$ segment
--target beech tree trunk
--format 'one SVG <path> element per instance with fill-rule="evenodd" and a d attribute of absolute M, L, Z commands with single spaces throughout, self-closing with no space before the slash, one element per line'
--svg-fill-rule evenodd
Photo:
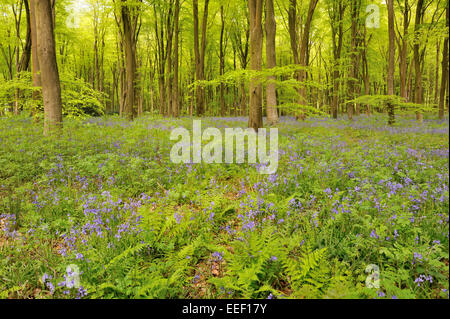
<path fill-rule="evenodd" d="M 165 71 L 166 53 L 164 42 L 164 23 L 161 23 L 161 27 L 158 27 L 158 18 L 156 6 L 154 6 L 155 27 L 155 31 L 156 43 L 157 49 L 155 53 L 155 60 L 157 60 L 158 79 L 159 97 L 159 112 L 162 116 L 164 113 L 164 108 L 166 97 Z M 162 13 L 160 16 L 161 21 L 164 19 Z"/>
<path fill-rule="evenodd" d="M 32 82 L 34 88 L 41 88 L 41 79 L 40 72 L 38 55 L 37 50 L 37 40 L 36 19 L 35 4 L 39 0 L 30 0 L 30 15 L 31 37 L 32 63 Z M 40 90 L 34 90 L 32 94 L 34 100 L 36 101 L 40 100 L 41 94 Z M 32 107 L 32 115 L 36 114 L 36 107 Z"/>
<path fill-rule="evenodd" d="M 297 4 L 296 0 L 290 0 L 289 4 L 288 15 L 288 19 L 289 31 L 291 48 L 293 55 L 294 64 L 299 64 L 298 42 L 297 23 Z"/>
<path fill-rule="evenodd" d="M 410 12 L 410 8 L 408 2 L 408 0 L 404 0 L 403 19 L 403 32 L 402 36 L 399 32 L 397 41 L 399 52 L 399 66 L 400 88 L 400 95 L 406 102 L 408 99 L 408 85 L 407 81 L 408 71 L 408 30 L 410 22 L 410 18 L 409 14 Z"/>
<path fill-rule="evenodd" d="M 21 56 L 19 64 L 18 69 L 19 72 L 28 70 L 31 57 L 31 48 L 32 44 L 31 37 L 31 20 L 30 9 L 29 0 L 24 0 L 25 9 L 26 13 L 27 27 L 26 37 L 24 49 Z"/>
<path fill-rule="evenodd" d="M 222 4 L 220 8 L 221 23 L 220 42 L 219 53 L 219 57 L 220 63 L 219 72 L 220 76 L 224 75 L 225 71 L 225 49 L 224 38 L 225 26 L 224 9 Z M 221 116 L 225 116 L 226 111 L 225 98 L 225 86 L 223 82 L 221 82 L 220 85 L 220 112 Z"/>
<path fill-rule="evenodd" d="M 173 50 L 174 55 L 173 60 L 173 72 L 172 99 L 172 113 L 173 117 L 179 117 L 179 87 L 178 83 L 179 79 L 179 20 L 180 4 L 180 0 L 175 0 L 174 31 L 174 46 Z"/>
<path fill-rule="evenodd" d="M 298 49 L 298 37 L 297 14 L 297 1 L 295 0 L 290 0 L 289 2 L 288 15 L 288 25 L 290 40 L 290 44 L 293 57 L 293 61 L 296 65 L 300 64 L 299 54 Z M 298 81 L 300 77 L 300 72 L 298 71 L 295 76 Z"/>
<path fill-rule="evenodd" d="M 302 40 L 301 42 L 299 62 L 302 67 L 307 67 L 309 64 L 308 58 L 309 54 L 309 41 L 311 25 L 312 20 L 313 16 L 318 0 L 310 0 L 307 16 L 303 30 Z M 308 105 L 307 93 L 306 86 L 302 82 L 299 91 L 299 99 L 298 103 L 301 105 Z M 307 81 L 306 80 L 307 71 L 303 69 L 299 71 L 299 76 L 298 81 L 301 82 Z M 305 119 L 305 115 L 303 111 L 299 111 L 298 119 L 303 120 Z"/>
<path fill-rule="evenodd" d="M 248 12 L 248 6 L 246 12 L 246 22 L 244 31 L 236 27 L 232 29 L 232 34 L 231 32 L 233 48 L 239 58 L 240 64 L 242 70 L 246 70 L 248 64 L 249 50 L 250 24 Z M 239 85 L 239 95 L 240 97 L 239 102 L 240 108 L 236 114 L 237 115 L 246 116 L 248 107 L 248 99 L 246 87 L 245 79 L 241 79 Z M 234 63 L 234 70 L 236 70 L 236 63 Z M 244 35 L 244 43 L 242 40 Z"/>
<path fill-rule="evenodd" d="M 30 58 L 31 58 L 31 32 L 30 15 L 29 4 L 28 0 L 22 0 L 21 4 L 19 8 L 18 17 L 15 11 L 13 10 L 15 18 L 16 32 L 17 43 L 16 52 L 16 77 L 20 79 L 20 72 L 28 70 Z M 27 28 L 25 44 L 23 47 L 23 51 L 19 59 L 21 36 L 20 38 L 20 29 L 22 13 L 22 8 L 23 4 L 25 7 Z M 19 112 L 20 104 L 20 90 L 16 88 L 15 93 L 15 98 L 14 113 L 16 116 Z"/>
<path fill-rule="evenodd" d="M 54 31 L 54 25 L 52 16 L 52 6 L 50 0 L 39 0 L 34 3 L 37 40 L 37 51 L 39 64 L 41 73 L 42 91 L 44 107 L 44 135 L 48 135 L 53 132 L 57 131 L 62 125 L 62 111 L 61 90 L 58 70 L 56 58 Z"/>
<path fill-rule="evenodd" d="M 388 21 L 389 43 L 389 51 L 388 66 L 387 85 L 388 91 L 388 95 L 394 95 L 394 82 L 395 60 L 395 39 L 394 20 L 395 18 L 394 13 L 394 9 L 393 0 L 387 0 L 388 14 Z M 388 124 L 392 126 L 395 122 L 395 117 L 394 106 L 390 101 L 387 105 L 388 113 Z"/>
<path fill-rule="evenodd" d="M 266 18 L 265 22 L 266 38 L 266 46 L 267 68 L 270 69 L 276 67 L 276 25 L 273 0 L 266 0 Z M 276 76 L 270 76 L 269 81 L 266 87 L 267 116 L 267 125 L 275 125 L 278 121 L 277 103 L 276 88 L 276 83 L 269 82 L 277 80 L 276 79 Z"/>
<path fill-rule="evenodd" d="M 436 50 L 436 61 L 434 79 L 434 88 L 433 86 L 434 93 L 433 91 L 434 95 L 433 103 L 437 106 L 439 102 L 439 66 L 440 68 L 439 64 L 440 60 L 439 60 L 441 48 L 440 49 L 441 43 L 441 41 L 439 40 L 437 41 Z M 431 89 L 431 84 L 430 86 L 430 91 Z M 430 71 L 431 73 L 431 68 Z"/>
<path fill-rule="evenodd" d="M 248 0 L 250 19 L 250 69 L 256 71 L 261 71 L 262 67 L 262 57 L 263 35 L 262 20 L 263 0 Z M 258 76 L 251 78 L 249 85 L 249 118 L 248 127 L 252 128 L 256 131 L 263 126 L 262 115 L 262 86 Z"/>
<path fill-rule="evenodd" d="M 364 85 L 364 95 L 369 95 L 370 93 L 370 76 L 369 72 L 367 56 L 367 51 L 368 43 L 370 40 L 370 36 L 368 40 L 367 37 L 367 29 L 364 25 L 363 43 L 361 56 L 362 64 L 362 73 Z M 371 113 L 369 105 L 365 105 L 366 109 L 366 114 L 369 115 Z"/>
<path fill-rule="evenodd" d="M 342 48 L 343 40 L 343 21 L 344 13 L 346 8 L 346 4 L 341 2 L 337 3 L 333 1 L 333 7 L 329 11 L 331 22 L 332 39 L 333 51 L 334 63 L 333 70 L 333 93 L 331 111 L 332 109 L 332 115 L 335 120 L 338 116 L 339 101 L 340 77 L 340 73 L 339 68 Z"/>
<path fill-rule="evenodd" d="M 172 19 L 173 1 L 169 1 L 169 8 L 167 18 L 167 75 L 168 79 L 167 84 L 167 99 L 165 102 L 165 106 L 164 116 L 172 116 L 173 87 L 173 72 L 172 74 L 173 66 L 173 58 L 172 53 L 173 49 L 173 45 L 174 25 Z"/>
<path fill-rule="evenodd" d="M 206 45 L 206 32 L 208 13 L 209 0 L 205 0 L 204 5 L 203 17 L 202 24 L 202 37 L 200 45 L 199 33 L 199 29 L 198 4 L 198 0 L 193 0 L 193 8 L 194 30 L 194 48 L 195 54 L 196 76 L 196 81 L 201 81 L 205 79 L 204 74 L 204 68 Z M 205 111 L 205 89 L 200 85 L 196 85 L 196 99 L 197 115 L 202 116 Z"/>
<path fill-rule="evenodd" d="M 415 80 L 415 97 L 414 102 L 417 104 L 423 104 L 423 91 L 422 74 L 421 61 L 419 37 L 418 30 L 420 25 L 423 21 L 423 6 L 424 0 L 418 0 L 416 11 L 415 24 L 415 34 L 414 38 L 416 40 L 413 47 L 414 53 Z M 420 112 L 416 112 L 416 120 L 419 122 L 423 122 L 423 114 Z"/>
<path fill-rule="evenodd" d="M 357 78 L 359 69 L 358 40 L 359 14 L 360 10 L 361 2 L 360 0 L 355 0 L 351 2 L 351 47 L 350 49 L 351 63 L 348 82 L 348 90 L 349 96 L 347 97 L 351 100 L 355 99 L 356 97 L 357 88 L 356 87 L 359 82 Z M 347 115 L 349 120 L 352 120 L 354 115 L 355 111 L 354 103 L 347 103 Z"/>
<path fill-rule="evenodd" d="M 449 66 L 448 53 L 449 37 L 447 33 L 446 39 L 445 37 L 443 48 L 442 71 L 441 86 L 440 90 L 439 103 L 439 119 L 444 119 L 445 109 L 446 92 L 446 88 L 448 88 L 448 70 Z M 449 2 L 447 2 L 446 13 L 446 23 L 447 29 L 449 26 Z"/>
<path fill-rule="evenodd" d="M 135 109 L 135 94 L 136 66 L 136 50 L 135 31 L 136 21 L 132 21 L 137 17 L 131 17 L 130 10 L 126 3 L 126 0 L 122 0 L 122 6 L 121 10 L 123 31 L 123 37 L 125 56 L 125 67 L 126 87 L 123 111 L 124 116 L 130 120 L 133 120 Z"/>

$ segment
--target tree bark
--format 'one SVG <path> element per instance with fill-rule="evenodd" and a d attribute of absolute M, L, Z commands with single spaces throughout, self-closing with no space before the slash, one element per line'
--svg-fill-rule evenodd
<path fill-rule="evenodd" d="M 240 64 L 242 70 L 246 70 L 248 63 L 249 49 L 250 25 L 248 11 L 248 6 L 246 6 L 246 23 L 242 26 L 237 25 L 233 26 L 232 33 L 231 32 L 233 48 L 236 52 L 239 58 Z M 246 87 L 245 79 L 241 79 L 239 87 L 239 94 L 240 98 L 239 102 L 240 108 L 238 114 L 242 116 L 246 116 L 248 107 L 248 99 Z M 242 35 L 245 39 L 245 42 L 242 41 Z M 234 65 L 235 69 L 236 71 L 236 65 Z"/>
<path fill-rule="evenodd" d="M 156 43 L 157 49 L 155 53 L 155 60 L 157 60 L 158 77 L 159 99 L 159 112 L 162 116 L 164 113 L 164 108 L 166 96 L 165 74 L 166 52 L 164 44 L 164 23 L 161 23 L 160 29 L 158 26 L 158 18 L 156 6 L 154 6 L 155 27 L 155 31 Z M 161 21 L 164 19 L 162 14 L 160 17 Z"/>
<path fill-rule="evenodd" d="M 273 0 L 266 0 L 266 18 L 265 22 L 266 38 L 266 46 L 267 68 L 270 69 L 276 67 L 276 24 Z M 276 76 L 270 76 L 266 89 L 267 115 L 267 119 L 268 125 L 275 125 L 278 121 L 277 101 L 276 90 L 276 83 L 270 82 L 276 80 Z"/>
<path fill-rule="evenodd" d="M 408 30 L 410 22 L 410 7 L 408 3 L 408 0 L 404 0 L 403 21 L 403 34 L 398 33 L 398 41 L 397 41 L 399 52 L 399 59 L 400 61 L 399 66 L 400 88 L 400 96 L 404 99 L 405 103 L 408 99 L 408 87 L 407 83 L 408 69 Z"/>
<path fill-rule="evenodd" d="M 297 4 L 296 0 L 290 0 L 289 2 L 288 17 L 288 22 L 290 39 L 290 43 L 293 56 L 294 64 L 299 64 L 298 42 L 297 21 Z"/>
<path fill-rule="evenodd" d="M 394 83 L 395 61 L 395 39 L 394 20 L 395 18 L 394 13 L 394 9 L 393 0 L 387 0 L 388 14 L 388 22 L 389 44 L 388 72 L 387 81 L 388 95 L 394 95 Z M 388 124 L 392 126 L 395 122 L 395 117 L 394 106 L 392 102 L 388 102 L 387 106 L 388 112 Z"/>
<path fill-rule="evenodd" d="M 172 53 L 173 49 L 173 45 L 174 25 L 172 19 L 173 1 L 169 1 L 169 8 L 167 18 L 167 24 L 166 28 L 167 32 L 167 75 L 168 79 L 167 84 L 167 99 L 165 102 L 166 107 L 164 113 L 165 116 L 172 116 L 173 87 L 173 72 L 172 74 L 173 67 L 173 58 Z"/>
<path fill-rule="evenodd" d="M 443 50 L 442 69 L 442 73 L 440 93 L 439 100 L 439 119 L 444 119 L 445 109 L 446 92 L 446 88 L 448 88 L 448 70 L 449 66 L 448 53 L 449 38 L 448 33 L 444 41 Z M 447 2 L 446 13 L 446 23 L 447 29 L 449 26 L 449 2 Z"/>
<path fill-rule="evenodd" d="M 329 11 L 331 23 L 332 38 L 333 54 L 334 59 L 333 74 L 333 91 L 332 104 L 331 109 L 333 118 L 337 119 L 338 115 L 339 101 L 339 96 L 340 82 L 339 84 L 340 73 L 339 68 L 342 48 L 343 38 L 343 18 L 346 7 L 345 3 L 339 2 L 333 2 L 332 7 Z"/>
<path fill-rule="evenodd" d="M 135 109 L 135 83 L 137 74 L 136 73 L 136 32 L 137 18 L 136 16 L 132 17 L 130 9 L 126 3 L 126 0 L 122 0 L 121 14 L 122 18 L 123 37 L 125 56 L 125 65 L 126 73 L 125 71 L 126 83 L 126 92 L 124 101 L 123 112 L 124 116 L 130 120 L 133 120 Z"/>
<path fill-rule="evenodd" d="M 219 70 L 220 76 L 223 76 L 225 72 L 225 49 L 224 38 L 225 26 L 224 9 L 222 4 L 220 8 L 221 24 L 220 40 L 219 55 L 220 65 Z M 220 112 L 221 116 L 225 116 L 226 111 L 225 98 L 225 86 L 223 82 L 221 82 L 220 85 Z"/>
<path fill-rule="evenodd" d="M 20 72 L 28 70 L 31 57 L 31 28 L 30 15 L 29 0 L 22 0 L 25 7 L 27 27 L 26 38 L 24 48 L 19 60 L 19 45 L 17 46 L 16 51 L 17 55 L 16 56 L 16 74 L 17 78 L 20 78 Z M 16 89 L 16 95 L 14 111 L 16 115 L 19 113 L 19 106 L 20 90 Z M 17 39 L 20 45 L 20 29 L 21 13 L 19 13 L 19 20 L 16 19 L 16 25 Z M 22 4 L 21 3 L 20 12 L 22 8 Z"/>
<path fill-rule="evenodd" d="M 196 76 L 197 81 L 204 81 L 204 66 L 206 46 L 206 33 L 208 13 L 209 0 L 205 0 L 204 5 L 203 17 L 202 24 L 202 34 L 201 43 L 200 45 L 199 33 L 199 29 L 198 4 L 198 0 L 193 0 L 193 8 L 194 30 L 194 48 L 195 54 Z M 205 89 L 200 85 L 196 85 L 196 99 L 197 115 L 202 116 L 205 111 Z"/>
<path fill-rule="evenodd" d="M 309 41 L 311 25 L 312 20 L 313 16 L 318 0 L 310 0 L 307 16 L 304 27 L 303 32 L 301 43 L 299 61 L 299 65 L 306 68 L 309 64 L 308 58 L 309 54 Z M 306 86 L 302 82 L 306 81 L 306 70 L 302 69 L 299 72 L 299 76 L 298 80 L 300 83 L 299 95 L 299 99 L 298 103 L 301 105 L 307 105 L 308 103 Z M 300 111 L 297 119 L 304 120 L 305 118 L 304 112 Z"/>
<path fill-rule="evenodd" d="M 174 29 L 174 37 L 175 35 L 174 46 L 173 69 L 173 73 L 174 73 L 173 77 L 172 96 L 172 114 L 175 118 L 179 116 L 179 87 L 178 83 L 179 79 L 179 20 L 180 4 L 180 0 L 175 0 Z"/>
<path fill-rule="evenodd" d="M 441 43 L 440 39 L 439 41 L 438 39 L 436 46 L 436 63 L 435 67 L 434 84 L 434 98 L 433 103 L 437 106 L 439 102 L 439 66 L 440 68 L 439 64 L 440 60 L 439 60 L 441 48 L 440 49 Z"/>
<path fill-rule="evenodd" d="M 262 56 L 263 34 L 262 22 L 263 0 L 248 0 L 250 19 L 250 69 L 256 71 L 261 71 L 262 67 Z M 262 115 L 262 87 L 259 76 L 255 76 L 250 80 L 249 87 L 249 118 L 248 127 L 252 128 L 256 131 L 263 126 Z"/>
<path fill-rule="evenodd" d="M 54 31 L 51 0 L 41 0 L 34 3 L 37 40 L 37 51 L 39 64 L 41 73 L 42 91 L 44 107 L 44 135 L 49 135 L 50 133 L 57 132 L 62 125 L 62 111 L 61 90 L 57 63 L 56 58 Z"/>
<path fill-rule="evenodd" d="M 300 63 L 298 48 L 298 36 L 297 13 L 297 0 L 289 0 L 288 17 L 288 26 L 290 39 L 290 43 L 293 59 L 294 64 L 299 65 Z M 295 75 L 297 81 L 300 77 L 300 73 L 298 70 Z"/>
<path fill-rule="evenodd" d="M 21 56 L 19 66 L 18 68 L 19 72 L 28 70 L 29 68 L 29 64 L 31 57 L 31 48 L 32 44 L 31 39 L 31 20 L 30 9 L 29 0 L 24 0 L 25 10 L 26 11 L 27 27 L 26 37 L 24 49 Z"/>
<path fill-rule="evenodd" d="M 423 104 L 423 92 L 422 73 L 420 51 L 419 53 L 420 47 L 420 41 L 418 32 L 421 25 L 423 21 L 423 8 L 424 0 L 418 0 L 416 9 L 415 26 L 415 33 L 414 37 L 415 39 L 413 48 L 414 52 L 415 81 L 415 97 L 414 102 L 417 104 Z M 416 120 L 419 122 L 423 122 L 423 114 L 420 112 L 416 112 Z"/>
<path fill-rule="evenodd" d="M 363 41 L 362 54 L 362 71 L 364 86 L 364 95 L 369 95 L 370 93 L 370 76 L 368 67 L 367 52 L 368 43 L 370 39 L 371 38 L 367 39 L 367 30 L 365 26 L 364 29 Z M 366 114 L 370 116 L 370 106 L 366 104 Z"/>
<path fill-rule="evenodd" d="M 357 84 L 358 80 L 357 78 L 359 69 L 358 40 L 359 14 L 360 13 L 361 1 L 359 0 L 353 0 L 351 3 L 351 46 L 350 51 L 351 63 L 348 82 L 348 86 L 349 100 L 352 100 L 356 98 Z M 353 119 L 354 111 L 355 113 L 354 103 L 347 103 L 347 115 L 349 120 Z"/>
<path fill-rule="evenodd" d="M 32 95 L 34 100 L 36 101 L 40 100 L 41 94 L 40 88 L 41 86 L 41 80 L 39 63 L 37 49 L 37 38 L 36 21 L 35 4 L 39 0 L 30 0 L 30 17 L 31 35 L 32 49 L 31 47 L 32 53 L 32 81 L 34 89 Z M 32 107 L 32 115 L 36 114 L 36 107 Z"/>

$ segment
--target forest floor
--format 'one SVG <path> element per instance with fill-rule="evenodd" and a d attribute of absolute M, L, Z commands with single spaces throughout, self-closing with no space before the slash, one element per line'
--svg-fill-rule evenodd
<path fill-rule="evenodd" d="M 260 175 L 252 164 L 171 164 L 169 157 L 173 142 L 169 138 L 172 129 L 181 126 L 192 127 L 192 118 L 176 120 L 146 117 L 131 122 L 115 117 L 94 118 L 85 120 L 66 119 L 61 138 L 42 137 L 42 123 L 34 123 L 28 118 L 0 118 L 0 298 L 448 298 L 449 214 L 449 121 L 426 120 L 420 125 L 411 118 L 400 118 L 394 127 L 386 127 L 386 118 L 379 116 L 360 116 L 353 121 L 312 118 L 300 123 L 291 118 L 282 118 L 279 125 L 279 168 L 275 175 Z M 246 127 L 246 118 L 204 118 L 203 127 Z M 68 272 L 69 264 L 78 275 Z"/>

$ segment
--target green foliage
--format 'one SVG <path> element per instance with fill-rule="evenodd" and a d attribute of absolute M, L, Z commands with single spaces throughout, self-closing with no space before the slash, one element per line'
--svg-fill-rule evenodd
<path fill-rule="evenodd" d="M 280 94 L 279 99 L 280 102 L 277 106 L 277 108 L 295 113 L 301 111 L 313 115 L 329 116 L 326 112 L 311 105 L 300 104 L 293 101 L 298 101 L 299 97 L 298 90 L 302 87 L 307 89 L 316 88 L 322 89 L 324 85 L 317 82 L 309 80 L 299 82 L 296 78 L 299 71 L 310 71 L 311 68 L 301 66 L 299 65 L 292 64 L 268 69 L 264 69 L 260 71 L 250 70 L 243 70 L 227 71 L 224 75 L 216 77 L 212 80 L 206 81 L 195 81 L 190 86 L 191 91 L 197 86 L 217 88 L 221 83 L 229 86 L 236 85 L 243 83 L 247 84 L 251 81 L 265 86 L 269 83 L 275 83 L 277 89 Z"/>
<path fill-rule="evenodd" d="M 280 162 L 277 174 L 269 176 L 258 175 L 253 165 L 188 165 L 171 163 L 169 134 L 172 127 L 193 125 L 190 119 L 173 120 L 151 117 L 139 118 L 131 123 L 118 117 L 89 118 L 85 121 L 66 119 L 61 137 L 57 139 L 42 137 L 40 126 L 27 117 L 0 118 L 0 296 L 4 298 L 268 298 L 410 298 L 447 298 L 448 276 L 448 122 L 426 120 L 418 127 L 413 119 L 399 115 L 396 127 L 384 126 L 385 117 L 359 117 L 354 123 L 318 117 L 301 123 L 284 117 L 279 125 Z M 82 270 L 80 281 L 88 296 L 63 285 L 67 265 L 76 264 Z M 246 127 L 245 119 L 203 119 L 205 126 Z M 368 264 L 379 266 L 381 288 L 373 289 L 366 286 Z M 43 281 L 43 274 L 53 277 Z"/>
<path fill-rule="evenodd" d="M 106 100 L 105 95 L 91 88 L 91 86 L 83 81 L 74 77 L 73 74 L 62 74 L 61 79 L 63 115 L 70 118 L 73 117 L 99 116 L 104 114 L 104 107 Z M 6 81 L 0 85 L 0 106 L 13 109 L 12 108 L 16 101 L 18 101 L 20 109 L 27 111 L 34 109 L 43 112 L 43 108 L 42 101 L 32 99 L 32 92 L 41 90 L 32 86 L 31 73 L 27 72 L 22 72 L 19 76 L 10 81 Z"/>
<path fill-rule="evenodd" d="M 401 114 L 410 114 L 418 112 L 433 112 L 435 105 L 430 105 L 420 104 L 409 102 L 405 102 L 403 98 L 393 95 L 364 95 L 352 100 L 346 102 L 349 103 L 356 103 L 368 105 L 381 109 L 385 109 L 388 105 L 392 105 Z"/>
<path fill-rule="evenodd" d="M 72 74 L 65 74 L 61 77 L 63 109 L 63 115 L 69 117 L 99 116 L 104 114 L 106 98 L 106 95 L 91 88 L 91 86 L 79 79 L 74 78 Z"/>

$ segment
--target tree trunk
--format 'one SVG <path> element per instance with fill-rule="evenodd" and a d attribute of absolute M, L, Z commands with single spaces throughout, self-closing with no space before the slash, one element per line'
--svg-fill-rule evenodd
<path fill-rule="evenodd" d="M 343 38 L 343 18 L 346 6 L 341 2 L 337 3 L 333 2 L 333 6 L 330 14 L 331 16 L 331 27 L 332 35 L 333 55 L 334 59 L 333 74 L 333 86 L 332 109 L 332 115 L 335 120 L 338 116 L 339 96 L 340 82 L 339 84 L 340 73 L 339 68 L 342 48 Z"/>
<path fill-rule="evenodd" d="M 294 64 L 299 64 L 298 42 L 297 23 L 297 5 L 296 0 L 290 0 L 289 4 L 288 17 L 289 32 L 290 38 L 290 43 L 293 56 Z"/>
<path fill-rule="evenodd" d="M 179 20 L 180 4 L 180 0 L 175 0 L 174 30 L 174 35 L 175 37 L 174 44 L 173 71 L 173 80 L 172 91 L 173 89 L 172 96 L 172 114 L 175 118 L 179 116 L 179 87 L 178 83 L 179 79 Z"/>
<path fill-rule="evenodd" d="M 249 49 L 250 25 L 249 17 L 248 12 L 248 6 L 246 6 L 247 10 L 245 11 L 246 19 L 246 23 L 242 26 L 234 26 L 231 33 L 232 39 L 233 48 L 237 54 L 239 58 L 240 64 L 242 71 L 247 69 Z M 248 99 L 246 87 L 246 82 L 244 77 L 242 77 L 239 82 L 240 109 L 238 111 L 236 108 L 237 115 L 247 116 L 248 103 Z M 245 43 L 242 40 L 243 35 L 245 39 Z M 236 70 L 236 65 L 234 65 L 234 69 Z"/>
<path fill-rule="evenodd" d="M 31 36 L 31 18 L 30 11 L 29 0 L 24 0 L 26 14 L 27 24 L 27 30 L 25 44 L 23 52 L 21 56 L 19 66 L 18 68 L 19 72 L 28 70 L 31 56 L 31 49 L 32 45 Z"/>
<path fill-rule="evenodd" d="M 356 98 L 357 84 L 358 79 L 357 78 L 359 69 L 358 40 L 359 14 L 360 12 L 361 0 L 355 0 L 351 2 L 351 46 L 350 51 L 351 61 L 350 72 L 348 82 L 348 87 L 349 99 L 352 100 Z M 349 120 L 352 120 L 355 109 L 354 108 L 354 102 L 350 103 L 347 103 L 347 115 Z"/>
<path fill-rule="evenodd" d="M 310 0 L 309 7 L 306 20 L 305 22 L 301 44 L 299 61 L 301 66 L 306 68 L 308 66 L 309 62 L 307 57 L 309 56 L 309 41 L 311 25 L 312 20 L 313 16 L 318 0 Z M 299 76 L 298 80 L 300 83 L 299 95 L 299 99 L 298 103 L 301 105 L 308 105 L 307 93 L 306 86 L 302 82 L 306 81 L 306 70 L 299 70 Z M 304 112 L 300 111 L 297 119 L 304 120 L 305 118 Z"/>
<path fill-rule="evenodd" d="M 418 30 L 423 19 L 423 6 L 424 0 L 418 0 L 416 11 L 415 24 L 415 34 L 414 38 L 415 38 L 413 49 L 414 49 L 414 57 L 415 77 L 416 75 L 415 82 L 415 97 L 414 102 L 417 104 L 423 104 L 423 92 L 422 73 L 420 53 L 420 41 L 419 37 Z M 423 114 L 420 112 L 416 112 L 416 118 L 418 122 L 423 122 Z"/>
<path fill-rule="evenodd" d="M 368 41 L 369 43 L 370 39 L 371 38 L 367 39 L 367 30 L 365 26 L 364 27 L 363 43 L 362 50 L 362 71 L 364 86 L 364 95 L 369 95 L 370 93 L 370 78 L 368 66 L 367 53 Z M 370 116 L 370 106 L 366 104 L 366 114 Z"/>
<path fill-rule="evenodd" d="M 98 29 L 98 15 L 96 7 L 94 5 L 93 11 L 94 31 L 94 59 L 93 63 L 94 73 L 93 80 L 94 78 L 95 86 L 94 86 L 99 92 L 100 88 L 100 80 L 99 55 L 98 44 L 99 40 Z"/>
<path fill-rule="evenodd" d="M 136 52 L 135 33 L 135 29 L 132 24 L 132 19 L 129 8 L 126 4 L 126 0 L 122 0 L 122 6 L 121 10 L 122 18 L 123 33 L 123 37 L 125 56 L 125 66 L 126 70 L 125 74 L 126 78 L 126 91 L 123 109 L 124 116 L 130 120 L 133 120 L 134 115 L 135 99 L 135 91 L 136 69 Z"/>
<path fill-rule="evenodd" d="M 225 72 L 225 53 L 224 34 L 225 28 L 224 9 L 222 4 L 220 8 L 221 24 L 220 40 L 219 55 L 220 65 L 219 70 L 220 76 L 223 76 Z M 224 93 L 225 95 L 225 86 L 223 82 L 221 82 L 220 85 L 220 112 L 221 116 L 225 116 L 226 112 L 225 98 Z"/>
<path fill-rule="evenodd" d="M 261 71 L 262 67 L 262 55 L 263 35 L 262 22 L 263 0 L 248 0 L 250 19 L 250 70 Z M 250 80 L 249 87 L 249 118 L 248 127 L 252 128 L 256 131 L 263 126 L 262 115 L 262 86 L 259 77 L 255 76 Z"/>
<path fill-rule="evenodd" d="M 298 37 L 297 14 L 297 0 L 289 0 L 288 19 L 288 26 L 290 39 L 290 43 L 293 59 L 294 64 L 298 65 L 300 64 L 298 48 Z M 300 77 L 300 73 L 298 70 L 295 75 L 295 76 L 298 81 Z"/>
<path fill-rule="evenodd" d="M 38 0 L 30 0 L 30 20 L 31 26 L 32 58 L 32 82 L 34 88 L 41 88 L 41 80 L 39 62 L 37 50 L 37 41 L 36 18 L 36 11 L 35 7 Z M 32 94 L 34 101 L 40 100 L 41 95 L 41 91 L 35 89 Z M 33 106 L 32 111 L 32 115 L 34 116 L 36 112 L 36 108 L 37 107 Z"/>
<path fill-rule="evenodd" d="M 448 50 L 449 38 L 448 33 L 444 41 L 443 51 L 442 68 L 442 73 L 440 93 L 439 102 L 439 119 L 444 119 L 445 110 L 446 90 L 448 86 L 448 70 L 449 66 L 448 61 Z M 447 2 L 446 13 L 446 23 L 447 29 L 449 26 L 449 2 Z"/>
<path fill-rule="evenodd" d="M 274 5 L 273 0 L 266 0 L 266 19 L 265 23 L 266 35 L 266 46 L 267 68 L 270 69 L 276 67 L 276 23 L 274 9 Z M 270 81 L 275 81 L 277 76 L 270 76 L 269 81 L 266 88 L 267 112 L 267 119 L 268 125 L 275 125 L 278 121 L 277 102 L 276 89 L 276 83 L 271 83 Z"/>
<path fill-rule="evenodd" d="M 124 56 L 123 41 L 119 41 L 119 66 L 120 70 L 119 72 L 120 86 L 120 90 L 117 91 L 120 95 L 118 101 L 119 99 L 119 116 L 123 116 L 124 112 L 124 108 L 126 95 L 126 80 L 125 61 Z"/>
<path fill-rule="evenodd" d="M 407 83 L 408 69 L 408 31 L 410 20 L 409 14 L 410 12 L 410 8 L 408 2 L 408 0 L 404 0 L 403 23 L 403 35 L 399 34 L 397 44 L 398 42 L 399 56 L 400 61 L 399 66 L 400 88 L 400 95 L 406 103 L 408 99 L 408 87 Z"/>
<path fill-rule="evenodd" d="M 394 13 L 394 7 L 393 0 L 387 0 L 388 14 L 388 22 L 389 44 L 388 72 L 387 81 L 388 95 L 394 95 L 394 83 L 395 61 L 395 37 L 394 22 L 395 18 Z M 395 117 L 394 106 L 391 101 L 387 103 L 388 115 L 388 124 L 392 126 L 395 122 Z"/>
<path fill-rule="evenodd" d="M 436 50 L 436 62 L 434 80 L 434 98 L 433 103 L 437 106 L 439 102 L 439 63 L 440 61 L 439 60 L 441 48 L 440 47 L 441 41 L 439 40 L 437 41 Z"/>
<path fill-rule="evenodd" d="M 37 43 L 37 51 L 39 64 L 41 73 L 42 91 L 44 107 L 44 135 L 49 135 L 50 133 L 55 132 L 62 126 L 62 111 L 61 90 L 58 69 L 56 60 L 55 41 L 53 30 L 54 30 L 52 15 L 52 6 L 50 0 L 41 0 L 34 3 L 36 25 Z"/>
<path fill-rule="evenodd" d="M 31 56 L 31 30 L 30 13 L 29 4 L 28 0 L 22 0 L 25 7 L 27 27 L 26 38 L 25 43 L 22 54 L 19 59 L 20 36 L 20 32 L 21 12 L 19 14 L 19 19 L 16 18 L 16 32 L 18 43 L 16 50 L 16 74 L 17 78 L 20 78 L 20 72 L 28 70 Z M 14 113 L 17 115 L 19 112 L 19 108 L 20 90 L 16 88 L 15 97 L 15 102 Z M 22 10 L 22 4 L 19 9 Z"/>
<path fill-rule="evenodd" d="M 167 32 L 167 75 L 168 79 L 167 84 L 167 99 L 165 102 L 166 107 L 164 113 L 165 116 L 172 116 L 172 110 L 173 88 L 173 72 L 172 74 L 173 66 L 173 58 L 172 54 L 173 46 L 173 40 L 174 26 L 172 22 L 172 17 L 173 3 L 171 0 L 169 3 L 169 8 L 167 18 L 167 24 L 166 28 Z"/>
<path fill-rule="evenodd" d="M 202 34 L 201 45 L 199 38 L 199 29 L 198 22 L 199 24 L 198 11 L 198 0 L 193 0 L 193 8 L 194 30 L 194 48 L 195 54 L 196 76 L 197 81 L 204 81 L 204 67 L 206 44 L 206 33 L 208 13 L 209 0 L 205 0 L 204 4 L 204 8 L 202 26 Z M 205 89 L 200 85 L 196 85 L 196 99 L 197 115 L 202 116 L 205 110 Z"/>
<path fill-rule="evenodd" d="M 166 96 L 165 83 L 165 66 L 166 56 L 164 44 L 164 23 L 161 23 L 160 30 L 158 27 L 158 17 L 156 7 L 154 7 L 155 27 L 155 31 L 156 43 L 157 49 L 155 53 L 155 60 L 157 61 L 158 77 L 159 99 L 159 107 L 158 107 L 160 115 L 164 115 L 164 108 Z M 160 18 L 163 20 L 163 17 Z"/>

